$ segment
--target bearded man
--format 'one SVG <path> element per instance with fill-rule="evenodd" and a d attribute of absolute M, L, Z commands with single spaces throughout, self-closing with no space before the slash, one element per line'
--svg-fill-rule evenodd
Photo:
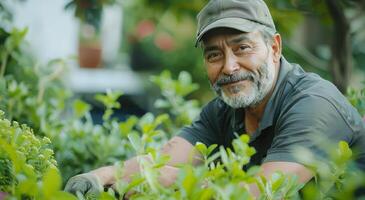
<path fill-rule="evenodd" d="M 360 169 L 365 170 L 365 127 L 362 118 L 333 84 L 312 73 L 306 73 L 299 65 L 289 63 L 282 54 L 282 42 L 280 34 L 277 32 L 269 10 L 263 0 L 211 0 L 200 12 L 198 16 L 198 28 L 196 40 L 196 45 L 202 48 L 208 78 L 211 85 L 218 97 L 205 105 L 197 119 L 189 126 L 184 128 L 162 148 L 162 153 L 169 155 L 171 159 L 161 170 L 160 181 L 165 186 L 171 185 L 176 179 L 178 172 L 176 165 L 190 162 L 194 165 L 200 163 L 200 156 L 196 151 L 192 161 L 189 152 L 193 151 L 195 143 L 200 142 L 208 146 L 214 144 L 230 147 L 233 139 L 242 134 L 248 134 L 250 138 L 249 145 L 255 148 L 256 152 L 247 167 L 254 165 L 260 165 L 264 176 L 268 177 L 276 171 L 297 175 L 302 183 L 308 182 L 315 175 L 294 154 L 296 148 L 301 147 L 309 149 L 318 156 L 326 156 L 314 135 L 327 139 L 336 144 L 340 141 L 346 141 L 350 147 L 357 151 L 357 164 Z M 84 193 L 95 188 L 91 183 L 96 182 L 102 186 L 115 184 L 116 167 L 108 166 L 72 178 L 66 186 L 66 190 L 72 192 L 80 191 Z M 137 173 L 140 168 L 136 157 L 124 162 L 124 180 L 129 181 L 132 174 Z M 257 196 L 259 191 L 252 185 L 251 192 Z"/>

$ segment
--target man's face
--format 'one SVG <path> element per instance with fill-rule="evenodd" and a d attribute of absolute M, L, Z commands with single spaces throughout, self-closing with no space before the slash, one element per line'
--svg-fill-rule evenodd
<path fill-rule="evenodd" d="M 253 107 L 260 103 L 270 91 L 274 84 L 276 74 L 276 70 L 273 58 L 273 51 L 270 44 L 267 44 L 260 32 L 244 33 L 230 29 L 219 29 L 210 33 L 204 38 L 203 42 L 204 58 L 209 80 L 215 92 L 229 105 L 234 108 L 238 108 Z"/>

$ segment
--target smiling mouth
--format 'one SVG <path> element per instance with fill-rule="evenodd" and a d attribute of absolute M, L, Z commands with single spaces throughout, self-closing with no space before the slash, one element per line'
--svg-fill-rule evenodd
<path fill-rule="evenodd" d="M 248 79 L 242 79 L 244 80 L 240 80 L 226 83 L 222 84 L 219 85 L 221 86 L 233 86 L 247 81 L 251 81 Z"/>

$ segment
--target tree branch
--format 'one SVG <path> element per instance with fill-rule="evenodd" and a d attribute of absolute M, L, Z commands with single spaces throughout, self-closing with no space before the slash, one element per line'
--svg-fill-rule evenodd
<path fill-rule="evenodd" d="M 350 40 L 350 26 L 348 20 L 345 15 L 343 6 L 341 5 L 339 1 L 335 0 L 326 0 L 326 4 L 333 21 L 334 25 L 334 34 L 331 51 L 332 52 L 331 65 L 330 69 L 332 73 L 333 79 L 334 84 L 338 87 L 341 92 L 345 93 L 348 86 L 351 73 L 352 69 L 352 52 Z"/>

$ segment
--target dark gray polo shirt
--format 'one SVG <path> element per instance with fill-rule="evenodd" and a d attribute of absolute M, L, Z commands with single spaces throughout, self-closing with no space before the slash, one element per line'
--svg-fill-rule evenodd
<path fill-rule="evenodd" d="M 322 145 L 317 142 L 317 136 L 336 145 L 341 140 L 346 141 L 356 152 L 360 169 L 365 170 L 365 126 L 361 117 L 357 111 L 338 90 L 333 84 L 312 73 L 307 73 L 298 65 L 288 63 L 282 56 L 279 74 L 274 91 L 267 104 L 261 121 L 258 128 L 255 133 L 251 135 L 249 145 L 256 149 L 256 153 L 251 159 L 249 166 L 254 165 L 259 165 L 264 162 L 275 161 L 300 162 L 293 154 L 294 149 L 299 146 L 306 147 L 316 154 L 325 156 Z M 245 133 L 244 116 L 244 109 L 232 109 L 220 99 L 216 98 L 205 106 L 197 119 L 189 126 L 184 128 L 180 131 L 179 136 L 184 138 L 194 145 L 198 142 L 201 142 L 208 146 L 212 144 L 222 145 L 226 147 L 231 147 L 231 143 L 235 136 Z"/>

